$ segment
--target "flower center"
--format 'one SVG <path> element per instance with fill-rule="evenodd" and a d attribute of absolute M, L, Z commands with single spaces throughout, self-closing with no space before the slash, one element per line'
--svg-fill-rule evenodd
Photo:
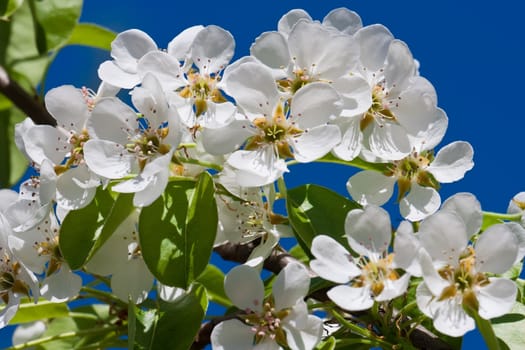
<path fill-rule="evenodd" d="M 414 182 L 424 187 L 431 187 L 435 189 L 439 189 L 440 185 L 431 173 L 426 170 L 426 169 L 433 160 L 434 158 L 432 151 L 424 151 L 420 153 L 414 152 L 400 160 L 391 163 L 388 170 L 384 173 L 385 176 L 397 178 L 398 190 L 398 201 L 401 199 L 410 191 L 411 185 Z"/>
<path fill-rule="evenodd" d="M 490 283 L 487 276 L 480 272 L 475 272 L 475 266 L 476 258 L 474 249 L 470 245 L 460 257 L 459 261 L 459 265 L 455 267 L 448 265 L 438 270 L 439 275 L 450 282 L 450 285 L 444 289 L 439 297 L 439 301 L 454 297 L 457 295 L 463 295 L 464 301 L 477 303 L 477 300 L 470 300 L 475 297 L 471 291 L 477 286 L 484 286 Z"/>
<path fill-rule="evenodd" d="M 78 166 L 82 164 L 84 160 L 83 149 L 84 144 L 90 139 L 89 135 L 85 127 L 80 133 L 76 133 L 72 131 L 69 131 L 70 136 L 68 141 L 70 145 L 70 154 L 68 159 L 64 164 L 56 165 L 54 168 L 57 175 L 59 175 L 71 168 Z M 59 151 L 58 147 L 56 150 Z"/>
<path fill-rule="evenodd" d="M 361 131 L 365 130 L 371 123 L 375 121 L 381 126 L 382 126 L 384 122 L 389 121 L 387 122 L 397 123 L 397 119 L 389 107 L 389 104 L 385 101 L 388 95 L 388 91 L 386 91 L 384 85 L 379 82 L 372 90 L 372 104 L 368 111 L 364 115 L 361 120 L 360 125 Z"/>
<path fill-rule="evenodd" d="M 303 131 L 288 122 L 286 118 L 282 104 L 280 102 L 271 119 L 264 117 L 256 118 L 253 122 L 254 126 L 258 129 L 258 133 L 249 139 L 245 147 L 246 150 L 253 150 L 259 148 L 263 145 L 272 144 L 275 148 L 278 155 L 283 158 L 293 158 L 293 153 L 288 142 L 289 137 L 292 137 L 301 134 Z"/>
<path fill-rule="evenodd" d="M 25 295 L 29 296 L 29 287 L 22 281 L 16 278 L 21 268 L 18 262 L 13 262 L 10 258 L 7 252 L 3 251 L 3 253 L 0 257 L 0 298 L 7 304 L 9 300 L 9 292 L 25 294 Z M 2 253 L 2 247 L 0 247 L 0 253 Z"/>
<path fill-rule="evenodd" d="M 351 286 L 360 288 L 368 284 L 374 296 L 378 296 L 384 289 L 386 280 L 397 280 L 400 276 L 392 267 L 394 254 L 390 254 L 376 261 L 369 260 L 365 257 L 361 257 L 357 265 L 361 265 L 362 274 L 354 279 Z"/>
<path fill-rule="evenodd" d="M 208 107 L 207 103 L 210 101 L 217 103 L 222 103 L 227 101 L 220 90 L 216 86 L 220 79 L 219 75 L 212 76 L 206 75 L 202 75 L 192 69 L 187 75 L 189 85 L 183 88 L 179 91 L 179 95 L 184 98 L 188 98 L 192 99 L 194 106 L 196 116 L 199 116 L 203 114 L 207 111 Z"/>
<path fill-rule="evenodd" d="M 276 310 L 275 309 L 271 300 L 264 303 L 262 313 L 256 313 L 253 312 L 242 315 L 244 322 L 253 327 L 251 329 L 255 334 L 254 344 L 258 344 L 262 342 L 267 338 L 270 338 L 286 348 L 288 348 L 285 331 L 281 328 L 281 321 L 289 315 L 290 309 Z"/>
<path fill-rule="evenodd" d="M 140 170 L 143 170 L 148 160 L 155 155 L 159 154 L 163 155 L 168 153 L 171 147 L 169 144 L 163 143 L 163 139 L 168 135 L 169 131 L 168 126 L 163 128 L 153 129 L 149 128 L 145 129 L 142 134 L 139 135 L 126 145 L 128 152 L 135 154 L 138 160 Z"/>

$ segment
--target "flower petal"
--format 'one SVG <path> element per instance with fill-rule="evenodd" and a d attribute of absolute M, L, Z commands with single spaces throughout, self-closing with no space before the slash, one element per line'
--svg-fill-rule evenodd
<path fill-rule="evenodd" d="M 194 63 L 198 66 L 201 73 L 210 74 L 216 73 L 224 69 L 233 56 L 235 44 L 233 36 L 227 31 L 220 27 L 213 25 L 209 25 L 197 33 L 192 43 L 191 56 Z"/>
<path fill-rule="evenodd" d="M 502 316 L 509 312 L 512 308 L 516 301 L 517 289 L 516 283 L 505 278 L 490 278 L 490 283 L 484 286 L 480 287 L 477 296 L 479 304 L 479 308 L 478 312 L 481 317 L 488 320 L 489 319 Z"/>
<path fill-rule="evenodd" d="M 446 200 L 442 205 L 441 210 L 447 210 L 453 212 L 464 220 L 467 229 L 467 233 L 473 235 L 478 233 L 481 228 L 483 217 L 482 209 L 480 203 L 474 195 L 470 193 L 457 193 Z"/>
<path fill-rule="evenodd" d="M 290 263 L 279 273 L 273 285 L 272 290 L 275 302 L 275 306 L 276 310 L 280 310 L 294 306 L 297 302 L 305 297 L 308 291 L 310 284 L 310 278 L 306 269 L 301 263 Z"/>
<path fill-rule="evenodd" d="M 321 277 L 324 279 L 338 283 L 347 283 L 354 277 L 359 276 L 361 273 L 360 269 L 353 263 L 353 259 L 349 252 L 339 243 L 329 236 L 319 235 L 312 240 L 311 253 L 317 258 L 310 261 L 310 268 Z"/>
<path fill-rule="evenodd" d="M 394 184 L 396 180 L 392 177 L 388 177 L 376 171 L 366 170 L 357 173 L 350 178 L 347 183 L 347 189 L 353 199 L 363 205 L 373 204 L 378 205 L 383 205 L 389 200 L 393 193 Z"/>
<path fill-rule="evenodd" d="M 213 328 L 211 335 L 211 342 L 213 350 L 247 349 L 253 348 L 254 337 L 254 333 L 247 325 L 236 319 L 232 319 L 221 322 Z"/>
<path fill-rule="evenodd" d="M 391 224 L 390 217 L 387 211 L 380 207 L 375 205 L 368 205 L 361 209 L 353 209 L 347 215 L 345 221 L 345 234 L 352 249 L 356 252 L 362 255 L 371 257 L 371 254 L 378 256 L 386 252 L 391 240 Z"/>
<path fill-rule="evenodd" d="M 339 128 L 334 125 L 321 125 L 305 130 L 301 135 L 293 139 L 293 143 L 292 145 L 294 152 L 294 157 L 297 161 L 305 163 L 313 161 L 320 158 L 329 153 L 332 148 L 340 142 L 341 138 L 341 133 Z"/>
<path fill-rule="evenodd" d="M 244 265 L 238 265 L 229 271 L 225 278 L 224 286 L 227 297 L 228 296 L 235 306 L 242 310 L 251 310 L 259 313 L 262 309 L 264 296 L 264 286 L 259 274 L 258 270 L 252 267 Z"/>
<path fill-rule="evenodd" d="M 507 224 L 497 224 L 491 226 L 482 233 L 474 246 L 476 254 L 476 269 L 477 271 L 501 274 L 510 269 L 516 260 L 518 252 L 518 244 L 517 239 Z"/>
<path fill-rule="evenodd" d="M 441 203 L 441 199 L 438 192 L 434 189 L 430 187 L 425 187 L 421 186 L 416 183 L 413 183 L 407 196 L 400 201 L 399 206 L 401 215 L 406 219 L 413 222 L 415 221 L 419 221 L 431 215 L 437 211 Z"/>
<path fill-rule="evenodd" d="M 335 303 L 340 307 L 346 310 L 351 311 L 360 311 L 368 309 L 373 305 L 374 301 L 370 295 L 370 290 L 367 288 L 356 288 L 345 285 L 340 285 L 334 287 L 327 292 L 328 297 Z"/>
<path fill-rule="evenodd" d="M 435 158 L 427 169 L 436 179 L 438 181 L 442 183 L 448 183 L 457 181 L 463 178 L 466 172 L 472 169 L 474 165 L 473 160 L 473 147 L 467 142 L 457 141 L 452 143 L 451 143 L 439 150 Z"/>

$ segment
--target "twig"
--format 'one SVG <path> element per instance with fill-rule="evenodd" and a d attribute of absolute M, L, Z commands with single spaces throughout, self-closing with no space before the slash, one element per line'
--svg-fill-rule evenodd
<path fill-rule="evenodd" d="M 11 79 L 4 67 L 0 66 L 0 93 L 4 94 L 9 100 L 35 122 L 35 124 L 45 124 L 53 126 L 57 125 L 56 121 L 45 108 L 36 96 L 32 96 L 23 89 L 15 80 Z"/>

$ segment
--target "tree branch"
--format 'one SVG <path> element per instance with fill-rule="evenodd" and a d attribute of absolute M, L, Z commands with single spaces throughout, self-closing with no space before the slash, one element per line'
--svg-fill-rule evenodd
<path fill-rule="evenodd" d="M 13 102 L 15 106 L 21 110 L 37 124 L 45 124 L 53 126 L 57 125 L 56 120 L 54 119 L 40 102 L 36 96 L 32 96 L 25 91 L 15 80 L 11 79 L 4 67 L 0 66 L 0 92 Z"/>

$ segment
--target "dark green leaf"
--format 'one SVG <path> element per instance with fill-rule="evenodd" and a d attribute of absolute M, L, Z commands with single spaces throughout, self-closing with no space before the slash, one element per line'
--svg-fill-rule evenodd
<path fill-rule="evenodd" d="M 159 349 L 182 350 L 189 349 L 200 326 L 205 314 L 206 308 L 202 306 L 207 304 L 206 294 L 203 287 L 197 287 L 174 303 L 170 303 L 160 302 L 160 310 L 155 310 L 143 311 L 137 308 L 137 324 L 135 349 Z M 151 313 L 155 311 L 155 315 Z"/>
<path fill-rule="evenodd" d="M 142 209 L 139 219 L 139 234 L 142 254 L 147 265 L 158 280 L 167 285 L 187 289 L 195 278 L 201 274 L 207 266 L 211 253 L 217 226 L 217 212 L 215 200 L 213 183 L 209 174 L 203 173 L 196 184 L 190 181 L 176 181 L 169 183 L 163 195 L 149 206 Z"/>
<path fill-rule="evenodd" d="M 5 188 L 10 187 L 17 183 L 27 169 L 28 162 L 24 155 L 19 151 L 14 142 L 14 132 L 15 124 L 23 120 L 24 118 L 23 114 L 16 108 L 7 108 L 9 109 L 0 110 L 0 187 Z"/>
<path fill-rule="evenodd" d="M 67 45 L 80 45 L 92 47 L 107 50 L 111 50 L 111 42 L 116 38 L 116 33 L 108 29 L 95 24 L 89 23 L 78 23 L 75 27 L 70 38 L 67 43 Z"/>
<path fill-rule="evenodd" d="M 332 237 L 348 248 L 348 243 L 344 236 L 344 224 L 347 214 L 351 209 L 360 208 L 359 204 L 346 198 L 331 190 L 321 186 L 311 184 L 307 184 L 287 191 L 287 208 L 289 219 L 296 234 L 298 242 L 307 254 L 311 254 L 310 249 L 311 243 L 314 237 L 321 234 L 327 235 Z"/>
<path fill-rule="evenodd" d="M 62 223 L 59 243 L 62 255 L 68 263 L 71 269 L 79 269 L 84 265 L 99 235 L 99 231 L 101 227 L 105 222 L 104 214 L 106 215 L 109 206 L 113 204 L 111 196 L 108 196 L 107 191 L 99 188 L 95 197 L 91 203 L 83 208 L 69 212 Z"/>
<path fill-rule="evenodd" d="M 56 0 L 48 0 L 44 1 L 35 1 L 35 9 L 37 20 L 45 34 L 45 42 L 46 52 L 57 48 L 65 44 L 73 32 L 73 30 L 77 23 L 81 13 L 82 7 L 82 0 L 70 0 L 66 1 Z"/>
<path fill-rule="evenodd" d="M 127 217 L 128 218 L 135 209 L 133 205 L 133 194 L 122 193 L 118 195 L 115 201 L 111 202 L 106 196 L 105 200 L 99 200 L 99 208 L 104 218 L 104 222 L 100 233 L 97 237 L 84 263 L 86 263 L 111 236 Z M 103 203 L 113 203 L 110 209 L 106 208 L 100 208 Z M 109 195 L 106 191 L 103 192 Z"/>

